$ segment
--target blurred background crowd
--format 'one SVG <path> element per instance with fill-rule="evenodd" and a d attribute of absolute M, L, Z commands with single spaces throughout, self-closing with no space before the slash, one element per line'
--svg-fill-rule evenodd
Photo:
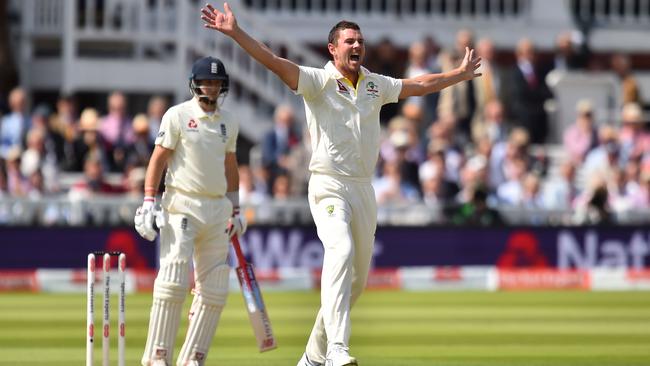
<path fill-rule="evenodd" d="M 383 208 L 419 208 L 421 212 L 435 212 L 433 223 L 488 225 L 522 222 L 521 213 L 526 213 L 526 224 L 604 224 L 639 220 L 647 222 L 650 209 L 650 135 L 647 109 L 650 95 L 644 95 L 634 72 L 650 67 L 650 54 L 634 55 L 624 52 L 594 52 L 575 31 L 557 30 L 554 47 L 540 51 L 532 39 L 521 36 L 513 47 L 496 47 L 493 39 L 461 27 L 451 42 L 439 42 L 434 33 L 404 46 L 393 43 L 389 37 L 367 43 L 366 68 L 398 79 L 447 71 L 458 65 L 466 47 L 474 48 L 482 59 L 481 78 L 462 83 L 429 97 L 412 98 L 384 107 L 381 116 L 382 129 L 380 155 L 373 182 L 378 203 Z M 145 170 L 163 114 L 175 102 L 169 93 L 139 95 L 134 104 L 127 93 L 118 89 L 91 97 L 82 93 L 30 93 L 22 87 L 17 70 L 12 84 L 6 77 L 0 97 L 0 202 L 63 200 L 88 202 L 100 196 L 140 202 Z M 268 123 L 257 141 L 239 136 L 240 194 L 242 204 L 257 208 L 305 201 L 310 145 L 301 110 L 291 103 L 280 103 L 272 108 Z M 553 90 L 559 76 L 568 73 L 587 75 L 614 74 L 617 94 L 615 105 L 605 106 L 588 97 L 577 97 L 569 120 L 553 123 L 559 101 Z M 0 222 L 17 213 L 11 207 L 0 205 Z M 41 223 L 63 223 L 54 210 L 52 216 Z M 320 44 L 312 47 L 326 59 L 326 49 Z"/>

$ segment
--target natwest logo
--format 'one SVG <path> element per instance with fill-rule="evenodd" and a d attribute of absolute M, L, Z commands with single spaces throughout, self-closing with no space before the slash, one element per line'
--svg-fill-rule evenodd
<path fill-rule="evenodd" d="M 639 231 L 633 232 L 628 242 L 618 239 L 610 239 L 604 240 L 600 239 L 596 230 L 590 230 L 586 231 L 583 238 L 578 237 L 568 230 L 561 230 L 558 235 L 557 245 L 558 257 L 558 268 L 563 269 L 573 268 L 586 269 L 596 267 L 616 267 L 636 269 L 639 270 L 648 266 L 648 259 L 650 255 L 650 247 L 649 238 Z"/>
<path fill-rule="evenodd" d="M 198 125 L 194 119 L 190 119 L 188 123 L 188 127 L 192 129 L 196 129 L 198 126 Z"/>

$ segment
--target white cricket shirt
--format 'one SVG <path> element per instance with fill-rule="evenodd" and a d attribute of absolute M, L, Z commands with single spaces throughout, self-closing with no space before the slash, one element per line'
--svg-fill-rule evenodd
<path fill-rule="evenodd" d="M 300 66 L 300 71 L 297 94 L 302 95 L 304 99 L 307 123 L 311 137 L 312 153 L 309 170 L 316 173 L 342 176 L 370 181 L 378 158 L 380 129 L 379 116 L 381 108 L 384 104 L 397 102 L 402 86 L 401 80 L 370 72 L 362 66 L 356 90 L 351 84 L 335 67 L 332 62 L 328 62 L 323 69 Z"/>
<path fill-rule="evenodd" d="M 238 132 L 238 125 L 229 113 L 222 110 L 209 115 L 201 109 L 197 100 L 193 99 L 171 107 L 163 116 L 159 132 L 156 139 L 155 144 L 175 151 L 169 160 L 165 181 L 166 187 L 176 189 L 187 193 L 215 197 L 225 196 L 227 187 L 224 162 L 226 153 L 236 151 L 236 143 Z"/>

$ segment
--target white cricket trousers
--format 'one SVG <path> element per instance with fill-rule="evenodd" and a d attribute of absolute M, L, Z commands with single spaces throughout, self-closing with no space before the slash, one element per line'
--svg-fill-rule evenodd
<path fill-rule="evenodd" d="M 155 359 L 164 359 L 168 365 L 172 365 L 174 345 L 179 326 L 182 306 L 188 292 L 190 283 L 190 262 L 193 262 L 195 285 L 193 291 L 194 297 L 191 312 L 197 320 L 191 320 L 184 344 L 179 356 L 178 363 L 184 365 L 189 359 L 206 360 L 209 345 L 215 332 L 221 311 L 226 301 L 228 290 L 228 278 L 230 270 L 227 264 L 228 248 L 227 223 L 232 211 L 232 204 L 225 197 L 213 198 L 191 195 L 168 189 L 163 196 L 162 203 L 167 221 L 160 234 L 160 268 L 154 285 L 153 300 L 147 342 L 141 365 L 148 365 Z"/>
<path fill-rule="evenodd" d="M 353 178 L 325 175 L 313 173 L 309 181 L 308 196 L 311 212 L 317 228 L 317 233 L 324 247 L 324 256 L 321 280 L 321 306 L 306 348 L 306 353 L 310 360 L 320 363 L 324 362 L 328 344 L 336 343 L 348 346 L 351 330 L 350 309 L 365 287 L 373 251 L 377 217 L 376 198 L 370 180 L 357 180 Z"/>

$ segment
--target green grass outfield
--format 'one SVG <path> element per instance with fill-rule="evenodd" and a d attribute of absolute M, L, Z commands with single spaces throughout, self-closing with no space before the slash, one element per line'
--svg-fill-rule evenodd
<path fill-rule="evenodd" d="M 595 293 L 587 292 L 508 292 L 486 293 L 478 292 L 416 293 L 387 291 L 365 293 L 354 310 L 351 350 L 363 366 L 435 365 L 599 365 L 650 365 L 650 292 Z M 85 356 L 85 295 L 57 294 L 1 293 L 0 298 L 0 365 L 37 365 L 58 366 L 83 365 Z M 279 345 L 278 349 L 262 354 L 258 354 L 240 294 L 231 294 L 211 350 L 208 365 L 246 365 L 294 366 L 302 352 L 319 303 L 318 294 L 314 292 L 266 293 L 265 297 Z M 138 366 L 145 340 L 151 294 L 136 294 L 127 297 L 127 365 Z M 98 362 L 101 354 L 101 337 L 96 342 L 95 356 Z M 112 338 L 113 345 L 112 360 L 116 358 L 116 339 Z M 97 299 L 97 313 L 99 323 L 101 299 Z M 181 336 L 185 334 L 186 317 L 183 318 Z M 183 342 L 179 336 L 177 347 Z M 117 315 L 113 312 L 113 325 Z"/>

